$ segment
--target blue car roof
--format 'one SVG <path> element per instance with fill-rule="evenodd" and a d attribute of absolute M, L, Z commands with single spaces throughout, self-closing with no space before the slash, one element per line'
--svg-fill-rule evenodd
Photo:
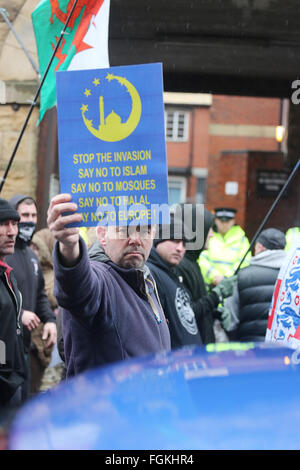
<path fill-rule="evenodd" d="M 265 343 L 220 343 L 199 347 L 186 347 L 167 353 L 134 359 L 88 371 L 67 381 L 27 402 L 18 412 L 11 428 L 8 448 L 17 450 L 38 449 L 93 449 L 114 450 L 183 449 L 230 450 L 299 449 L 300 409 L 300 373 L 299 364 L 300 353 L 293 349 Z"/>

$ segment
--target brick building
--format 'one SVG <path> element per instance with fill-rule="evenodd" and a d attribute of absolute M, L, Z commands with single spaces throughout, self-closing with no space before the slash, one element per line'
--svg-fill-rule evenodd
<path fill-rule="evenodd" d="M 169 180 L 169 201 L 171 204 L 175 202 L 183 202 L 188 200 L 204 203 L 205 193 L 205 184 L 207 176 L 209 149 L 209 140 L 210 108 L 212 103 L 212 99 L 211 95 L 205 94 L 194 94 L 164 93 L 167 155 Z"/>
<path fill-rule="evenodd" d="M 276 128 L 280 123 L 280 100 L 276 99 L 211 95 L 207 94 L 190 94 L 164 93 L 166 124 L 167 154 L 169 173 L 170 202 L 189 200 L 195 202 L 204 202 L 206 192 L 205 187 L 208 176 L 209 160 L 213 158 L 215 166 L 217 159 L 223 151 L 251 150 L 272 151 L 278 151 L 278 144 L 276 140 Z M 205 203 L 209 203 L 210 195 L 209 187 Z"/>
<path fill-rule="evenodd" d="M 285 110 L 281 99 L 199 94 L 180 94 L 166 93 L 164 98 L 165 104 L 167 150 L 169 178 L 169 193 L 170 203 L 187 201 L 191 202 L 204 203 L 209 210 L 213 210 L 215 206 L 226 205 L 238 209 L 237 220 L 252 236 L 263 219 L 286 178 L 284 144 L 276 141 L 276 127 L 285 124 Z M 286 211 L 282 210 L 273 222 L 284 230 L 295 222 L 296 214 L 290 209 L 286 217 Z M 265 192 L 258 183 L 273 178 L 270 184 L 264 186 Z M 288 204 L 289 198 L 281 203 L 281 208 Z"/>

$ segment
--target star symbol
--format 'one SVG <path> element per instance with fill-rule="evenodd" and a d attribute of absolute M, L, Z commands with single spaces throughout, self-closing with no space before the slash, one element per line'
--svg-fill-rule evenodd
<path fill-rule="evenodd" d="M 106 79 L 110 82 L 112 79 L 113 81 L 114 75 L 110 73 L 109 73 L 108 73 L 106 77 Z"/>
<path fill-rule="evenodd" d="M 82 104 L 82 107 L 79 109 L 83 112 L 81 113 L 86 113 L 84 112 L 88 111 L 88 105 Z"/>
<path fill-rule="evenodd" d="M 85 89 L 84 93 L 86 96 L 87 97 L 91 95 L 91 90 L 87 89 Z"/>
<path fill-rule="evenodd" d="M 97 86 L 100 85 L 100 79 L 99 78 L 95 78 L 92 83 L 95 85 L 93 86 Z"/>

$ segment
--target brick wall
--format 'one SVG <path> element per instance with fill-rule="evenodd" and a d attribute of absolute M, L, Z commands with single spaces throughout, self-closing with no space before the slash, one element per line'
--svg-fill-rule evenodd
<path fill-rule="evenodd" d="M 276 151 L 278 146 L 275 138 L 262 138 L 256 137 L 256 138 L 244 136 L 245 137 L 229 136 L 224 136 L 210 135 L 210 145 L 209 149 L 210 157 L 214 155 L 218 155 L 222 152 L 231 150 L 238 151 L 249 150 Z"/>
<path fill-rule="evenodd" d="M 211 123 L 217 123 L 238 124 L 271 125 L 275 126 L 278 124 L 280 105 L 280 100 L 271 98 L 246 97 L 238 96 L 214 95 L 210 113 Z"/>
<path fill-rule="evenodd" d="M 205 168 L 207 168 L 209 143 L 209 107 L 198 107 L 189 109 L 190 116 L 189 123 L 188 141 L 184 142 L 166 142 L 167 160 L 169 167 L 186 168 L 190 166 Z"/>
<path fill-rule="evenodd" d="M 278 171 L 287 170 L 282 153 L 256 151 L 258 152 L 245 152 L 223 152 L 222 154 L 211 157 L 209 162 L 207 188 L 207 196 L 206 205 L 207 209 L 212 211 L 216 206 L 227 206 L 236 208 L 238 210 L 236 218 L 237 223 L 243 227 L 248 237 L 252 238 L 270 209 L 278 193 L 274 194 L 260 194 L 257 190 L 257 170 L 269 170 Z M 276 227 L 284 231 L 295 224 L 299 210 L 300 183 L 299 185 L 300 177 L 298 174 L 292 182 L 284 197 L 280 201 L 265 226 L 265 228 L 270 227 Z M 234 181 L 238 183 L 238 195 L 225 195 L 225 183 L 229 181 Z"/>
<path fill-rule="evenodd" d="M 209 161 L 206 198 L 206 206 L 208 210 L 212 211 L 217 207 L 231 207 L 237 209 L 236 219 L 238 224 L 244 227 L 246 215 L 245 213 L 246 207 L 247 181 L 248 153 L 246 152 L 224 152 L 219 155 L 211 156 Z M 225 194 L 225 186 L 226 182 L 238 182 L 238 193 L 235 195 L 231 195 Z"/>
<path fill-rule="evenodd" d="M 208 169 L 208 173 L 212 172 L 208 179 L 207 190 L 207 206 L 211 209 L 221 203 L 240 207 L 238 217 L 239 223 L 244 223 L 246 206 L 245 198 L 247 194 L 247 156 L 249 151 L 277 152 L 278 146 L 275 137 L 275 129 L 280 121 L 280 99 L 232 96 L 214 95 L 211 107 L 201 106 L 190 108 L 189 135 L 187 142 L 167 142 L 167 160 L 169 168 L 182 169 L 182 174 L 190 175 L 192 168 Z M 197 189 L 197 178 L 193 176 L 187 176 L 187 200 L 194 201 Z M 239 181 L 239 192 L 237 196 L 224 195 L 224 181 Z M 223 180 L 219 178 L 218 174 L 223 174 Z"/>
<path fill-rule="evenodd" d="M 264 170 L 289 171 L 285 165 L 285 160 L 282 154 L 276 153 L 253 152 L 248 155 L 248 172 L 247 195 L 247 200 L 245 224 L 248 233 L 253 236 L 272 206 L 278 194 L 262 195 L 258 194 L 256 186 L 256 171 L 262 169 Z M 297 213 L 299 210 L 299 175 L 296 176 L 290 184 L 287 190 L 276 206 L 270 218 L 266 223 L 265 228 L 271 227 L 275 227 L 285 232 L 290 227 L 294 225 L 297 218 Z"/>

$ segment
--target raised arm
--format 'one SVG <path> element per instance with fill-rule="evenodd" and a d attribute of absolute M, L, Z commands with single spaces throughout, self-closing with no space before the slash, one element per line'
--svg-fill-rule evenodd
<path fill-rule="evenodd" d="M 79 227 L 66 227 L 66 225 L 79 222 L 81 221 L 81 215 L 77 212 L 77 204 L 71 201 L 73 197 L 69 194 L 59 194 L 52 198 L 49 206 L 47 220 L 48 226 L 55 238 L 59 243 L 59 249 L 61 261 L 64 266 L 72 266 L 76 264 L 80 257 L 79 234 Z"/>

